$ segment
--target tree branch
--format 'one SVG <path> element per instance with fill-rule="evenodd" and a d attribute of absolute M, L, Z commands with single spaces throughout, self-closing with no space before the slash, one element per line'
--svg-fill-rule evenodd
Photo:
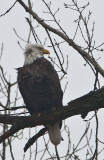
<path fill-rule="evenodd" d="M 26 11 L 27 12 L 31 14 L 36 21 L 40 24 L 46 29 L 54 33 L 63 39 L 71 46 L 77 51 L 78 51 L 78 52 L 81 56 L 85 58 L 94 66 L 95 70 L 97 70 L 104 78 L 104 71 L 100 66 L 95 60 L 94 58 L 89 55 L 86 51 L 82 50 L 80 46 L 79 46 L 75 43 L 74 42 L 74 41 L 67 36 L 67 35 L 60 31 L 52 27 L 44 22 L 44 20 L 39 17 L 33 10 L 26 6 L 24 2 L 21 0 L 17 0 Z"/>
<path fill-rule="evenodd" d="M 100 108 L 104 108 L 104 88 L 101 89 L 97 91 L 92 91 L 89 93 L 81 97 L 70 102 L 69 102 L 67 106 L 61 107 L 55 111 L 53 111 L 50 113 L 44 113 L 39 116 L 34 115 L 32 116 L 14 116 L 0 115 L 0 123 L 11 124 L 12 126 L 10 130 L 5 133 L 0 138 L 0 142 L 1 142 L 10 136 L 17 132 L 21 129 L 38 126 L 39 125 L 45 125 L 45 127 L 48 123 L 52 123 L 51 124 L 57 121 L 66 119 L 66 118 L 77 115 L 90 112 L 90 111 L 94 111 L 100 109 Z"/>
<path fill-rule="evenodd" d="M 10 11 L 15 5 L 17 1 L 18 0 L 16 0 L 12 6 L 4 13 L 0 15 L 0 17 L 4 16 L 5 15 L 9 12 L 10 12 Z"/>
<path fill-rule="evenodd" d="M 32 143 L 36 143 L 35 142 L 40 136 L 44 135 L 47 130 L 47 128 L 42 128 L 38 133 L 31 138 L 29 139 L 24 148 L 24 152 L 26 152 L 28 148 L 32 145 L 34 144 Z"/>

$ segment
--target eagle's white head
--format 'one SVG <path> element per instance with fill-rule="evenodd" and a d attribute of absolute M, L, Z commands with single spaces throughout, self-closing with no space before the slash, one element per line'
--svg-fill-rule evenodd
<path fill-rule="evenodd" d="M 34 60 L 36 60 L 43 57 L 45 53 L 46 54 L 50 54 L 50 52 L 48 50 L 44 49 L 44 47 L 42 45 L 38 44 L 27 44 L 24 52 L 25 60 L 25 65 L 28 64 L 30 64 L 34 62 Z"/>

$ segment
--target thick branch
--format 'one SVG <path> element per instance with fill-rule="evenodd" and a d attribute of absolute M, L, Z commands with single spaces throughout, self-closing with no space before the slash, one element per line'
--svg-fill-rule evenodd
<path fill-rule="evenodd" d="M 29 139 L 24 148 L 24 152 L 26 152 L 28 148 L 32 145 L 34 144 L 32 143 L 36 143 L 35 142 L 40 136 L 44 135 L 47 130 L 47 128 L 42 128 L 38 133 L 31 138 Z"/>
<path fill-rule="evenodd" d="M 9 133 L 10 135 L 10 136 L 15 133 L 21 129 L 27 128 L 30 127 L 34 127 L 40 125 L 47 125 L 49 123 L 53 123 L 60 120 L 63 120 L 69 117 L 81 114 L 90 112 L 91 111 L 97 110 L 101 108 L 104 108 L 104 88 L 100 89 L 101 90 L 91 92 L 77 99 L 70 102 L 69 102 L 67 106 L 61 107 L 55 111 L 51 111 L 53 112 L 47 114 L 45 113 L 41 114 L 40 116 L 36 116 L 36 115 L 24 117 L 25 116 L 12 116 L 0 115 L 0 123 L 11 124 L 13 125 L 8 133 L 7 131 L 4 136 L 0 137 L 0 141 L 1 143 L 3 138 L 3 140 L 9 137 Z"/>
<path fill-rule="evenodd" d="M 95 70 L 97 70 L 104 78 L 104 71 L 100 66 L 95 60 L 95 59 L 91 57 L 88 53 L 81 49 L 82 48 L 75 43 L 65 34 L 52 27 L 44 22 L 45 21 L 41 19 L 32 9 L 28 8 L 22 0 L 17 0 L 26 11 L 27 12 L 31 14 L 36 21 L 40 24 L 46 29 L 47 29 L 52 32 L 54 33 L 63 39 L 71 46 L 76 50 L 77 50 L 80 55 L 85 58 L 94 66 Z"/>

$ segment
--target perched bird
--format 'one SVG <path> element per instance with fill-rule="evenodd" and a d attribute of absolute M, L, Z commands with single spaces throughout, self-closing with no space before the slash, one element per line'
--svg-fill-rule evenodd
<path fill-rule="evenodd" d="M 34 113 L 38 115 L 40 113 L 45 112 L 43 111 L 50 112 L 55 108 L 57 108 L 62 107 L 62 103 L 63 93 L 61 89 L 61 87 L 58 75 L 52 64 L 46 59 L 44 58 L 44 54 L 49 54 L 51 53 L 42 46 L 43 45 L 37 44 L 27 44 L 26 49 L 25 47 L 24 55 L 25 59 L 24 66 L 20 68 L 18 68 L 18 81 L 19 89 L 27 108 L 31 115 L 35 114 Z M 47 127 L 50 139 L 52 143 L 56 146 L 60 143 L 61 139 L 61 134 L 60 130 L 62 122 L 57 122 L 54 124 L 49 123 L 46 127 Z"/>

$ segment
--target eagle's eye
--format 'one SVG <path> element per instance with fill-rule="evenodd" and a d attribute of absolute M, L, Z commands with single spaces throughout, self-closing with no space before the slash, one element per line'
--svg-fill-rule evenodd
<path fill-rule="evenodd" d="M 39 50 L 45 49 L 41 46 L 37 46 L 34 48 L 37 48 Z"/>

